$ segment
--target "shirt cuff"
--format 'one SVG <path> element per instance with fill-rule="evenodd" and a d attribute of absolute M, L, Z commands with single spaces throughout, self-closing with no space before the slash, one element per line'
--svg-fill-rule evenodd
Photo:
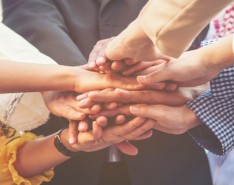
<path fill-rule="evenodd" d="M 212 96 L 223 99 L 224 98 L 228 98 L 233 97 L 234 93 L 234 67 L 230 67 L 230 68 L 225 69 L 215 78 L 210 82 L 211 92 L 212 92 Z"/>
<path fill-rule="evenodd" d="M 213 92 L 207 91 L 197 98 L 191 101 L 186 104 L 196 115 L 204 124 L 200 133 L 195 130 L 191 130 L 190 133 L 195 140 L 203 147 L 218 155 L 224 155 L 231 150 L 234 146 L 234 113 L 233 109 L 234 105 L 234 97 L 230 98 L 231 97 L 222 98 L 213 96 Z M 211 132 L 208 134 L 206 133 Z"/>

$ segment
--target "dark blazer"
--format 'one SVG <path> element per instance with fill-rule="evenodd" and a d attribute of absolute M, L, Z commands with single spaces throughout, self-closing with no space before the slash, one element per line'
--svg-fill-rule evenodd
<path fill-rule="evenodd" d="M 3 22 L 25 38 L 34 45 L 42 52 L 51 57 L 60 64 L 69 65 L 79 65 L 87 62 L 87 58 L 93 46 L 98 40 L 117 35 L 122 30 L 138 15 L 146 0 L 16 0 L 3 0 L 4 16 Z M 135 143 L 139 148 L 139 154 L 135 157 L 124 156 L 127 164 L 129 176 L 132 185 L 211 185 L 210 173 L 207 159 L 203 149 L 196 144 L 189 135 L 185 134 L 179 136 L 169 135 L 154 130 L 154 135 L 149 139 Z M 52 182 L 45 184 L 64 185 L 97 185 L 100 176 L 103 163 L 105 150 L 84 154 L 73 158 L 56 168 L 56 174 Z M 50 133 L 63 126 L 65 121 L 58 118 L 53 118 L 47 125 L 37 129 L 35 133 Z M 200 39 L 205 38 L 201 34 Z"/>

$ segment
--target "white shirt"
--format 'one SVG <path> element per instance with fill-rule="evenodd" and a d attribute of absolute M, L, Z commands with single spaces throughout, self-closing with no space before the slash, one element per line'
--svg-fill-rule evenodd
<path fill-rule="evenodd" d="M 39 126 L 43 124 L 48 120 L 49 112 L 44 102 L 40 93 L 12 93 L 10 94 L 0 94 L 0 120 L 5 123 L 6 123 L 14 128 L 19 131 L 23 131 L 30 130 Z M 41 53 L 24 39 L 20 36 L 11 30 L 2 23 L 0 23 L 0 59 L 10 59 L 14 61 L 20 62 L 41 63 L 48 64 L 55 63 L 55 61 Z"/>

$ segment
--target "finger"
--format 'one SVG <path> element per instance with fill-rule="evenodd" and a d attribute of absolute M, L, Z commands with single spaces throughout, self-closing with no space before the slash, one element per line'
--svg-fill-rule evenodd
<path fill-rule="evenodd" d="M 104 52 L 102 51 L 103 52 L 99 53 L 99 55 L 96 61 L 96 64 L 99 66 L 104 65 L 107 61 L 107 57 L 106 57 Z"/>
<path fill-rule="evenodd" d="M 89 70 L 92 70 L 97 69 L 96 60 L 98 56 L 98 50 L 101 48 L 96 46 L 98 45 L 95 45 L 93 49 L 89 55 L 88 64 L 87 66 Z"/>
<path fill-rule="evenodd" d="M 77 126 L 78 126 L 76 122 L 74 121 L 70 121 L 69 126 L 68 132 L 69 134 L 69 144 L 72 144 L 70 145 L 75 144 L 77 143 L 77 137 L 78 133 Z"/>
<path fill-rule="evenodd" d="M 168 82 L 164 85 L 166 85 L 165 88 L 165 90 L 171 91 L 175 91 L 176 90 L 178 86 L 177 83 L 169 82 Z"/>
<path fill-rule="evenodd" d="M 160 124 L 156 122 L 155 126 L 154 124 L 154 129 L 158 130 L 162 132 L 170 134 L 179 135 L 184 133 L 188 130 L 182 129 L 173 129 L 167 128 Z"/>
<path fill-rule="evenodd" d="M 140 83 L 144 85 L 156 84 L 162 82 L 166 81 L 171 80 L 171 79 L 173 76 L 174 75 L 172 71 L 170 71 L 167 69 L 166 68 L 166 64 L 168 63 L 163 63 L 157 66 L 157 70 L 149 74 L 141 76 L 138 76 L 137 79 L 138 83 Z"/>
<path fill-rule="evenodd" d="M 117 109 L 111 110 L 105 110 L 101 111 L 98 113 L 94 115 L 90 115 L 88 116 L 92 119 L 95 119 L 100 116 L 110 117 L 114 117 L 118 115 L 132 116 L 131 115 L 133 114 L 131 114 L 129 109 L 129 105 L 125 105 L 123 106 L 115 108 Z"/>
<path fill-rule="evenodd" d="M 82 112 L 79 111 L 81 110 L 76 110 L 70 107 L 66 106 L 67 107 L 63 107 L 62 111 L 59 113 L 61 113 L 61 117 L 62 117 L 66 118 L 70 120 L 83 120 L 86 116 L 86 114 Z"/>
<path fill-rule="evenodd" d="M 78 106 L 81 108 L 88 108 L 94 105 L 96 103 L 94 102 L 89 98 L 88 97 L 78 102 Z"/>
<path fill-rule="evenodd" d="M 137 72 L 141 70 L 145 70 L 144 69 L 149 67 L 153 65 L 155 63 L 151 62 L 143 62 L 139 63 L 124 71 L 123 72 L 122 74 L 124 75 L 128 75 L 127 76 Z"/>
<path fill-rule="evenodd" d="M 116 90 L 102 91 L 93 91 L 88 94 L 88 97 L 95 102 L 102 102 L 100 103 L 109 102 L 113 102 L 113 103 L 117 102 L 121 102 L 126 103 L 131 101 L 128 100 L 132 99 L 131 96 L 132 95 L 131 91 L 119 89 L 114 89 Z M 114 104 L 113 107 L 115 108 Z M 108 109 L 110 108 L 105 107 Z"/>
<path fill-rule="evenodd" d="M 139 75 L 146 75 L 154 72 L 159 70 L 164 67 L 164 64 L 168 61 L 160 60 L 155 60 L 157 61 L 152 61 L 153 65 L 152 66 L 145 69 L 141 69 L 143 70 L 137 72 L 136 74 Z"/>
<path fill-rule="evenodd" d="M 89 123 L 86 121 L 80 121 L 78 125 L 78 131 L 81 132 L 87 132 L 89 128 Z"/>
<path fill-rule="evenodd" d="M 111 65 L 111 69 L 118 72 L 122 70 L 120 69 L 123 69 L 125 65 L 124 62 L 120 61 L 113 61 Z"/>
<path fill-rule="evenodd" d="M 147 131 L 141 135 L 134 139 L 135 140 L 143 140 L 149 138 L 153 135 L 153 131 L 152 130 L 148 130 L 150 131 Z"/>
<path fill-rule="evenodd" d="M 97 124 L 101 126 L 103 128 L 105 128 L 107 126 L 108 122 L 108 121 L 107 117 L 103 116 L 101 116 L 96 119 Z"/>
<path fill-rule="evenodd" d="M 96 104 L 94 105 L 90 108 L 91 113 L 90 111 L 90 114 L 98 114 L 96 113 L 100 112 L 101 108 L 101 105 Z"/>
<path fill-rule="evenodd" d="M 127 134 L 137 128 L 145 122 L 145 118 L 144 118 L 137 117 L 133 119 L 124 124 L 116 126 L 111 129 L 113 129 L 112 132 L 116 135 L 123 136 Z"/>
<path fill-rule="evenodd" d="M 126 122 L 126 116 L 122 115 L 117 115 L 115 119 L 115 124 L 122 124 Z"/>
<path fill-rule="evenodd" d="M 150 119 L 151 120 L 147 120 L 141 125 L 130 132 L 122 136 L 127 140 L 133 140 L 137 138 L 143 134 L 150 130 L 154 127 L 154 121 Z"/>
<path fill-rule="evenodd" d="M 123 141 L 123 142 L 116 144 L 116 147 L 123 153 L 127 155 L 129 155 L 134 156 L 138 154 L 138 149 L 133 145 L 126 141 Z"/>
<path fill-rule="evenodd" d="M 166 84 L 165 86 L 165 83 L 161 82 L 162 83 L 158 82 L 157 83 L 156 77 L 157 79 L 157 74 L 154 72 L 150 74 L 145 76 L 137 76 L 137 79 L 138 83 L 143 85 L 147 87 L 151 87 L 151 88 L 160 90 L 165 88 Z"/>
<path fill-rule="evenodd" d="M 117 108 L 118 107 L 118 103 L 114 102 L 112 102 L 108 103 L 110 102 L 104 104 L 104 109 L 112 110 Z"/>
<path fill-rule="evenodd" d="M 115 91 L 114 90 L 110 90 L 108 91 L 92 91 L 88 93 L 88 97 L 92 100 L 96 102 L 116 102 L 119 97 L 116 97 Z"/>
<path fill-rule="evenodd" d="M 88 97 L 88 93 L 84 93 L 79 95 L 76 97 L 77 102 L 78 101 L 82 101 L 82 100 L 87 98 Z"/>
<path fill-rule="evenodd" d="M 126 59 L 124 59 L 125 64 L 130 66 L 131 65 L 138 64 L 136 63 L 142 62 L 137 60 L 136 60 L 128 58 Z"/>
<path fill-rule="evenodd" d="M 157 110 L 157 106 L 155 105 L 148 105 L 144 104 L 140 104 L 138 105 L 134 105 L 130 106 L 130 111 L 133 115 L 141 117 L 152 118 L 150 119 L 156 120 Z"/>
<path fill-rule="evenodd" d="M 107 39 L 99 41 L 98 41 L 91 52 L 89 56 L 88 63 L 88 67 L 91 69 L 95 68 L 98 64 L 96 63 L 99 63 L 99 59 L 102 63 L 104 61 L 105 63 L 106 56 L 105 58 L 105 53 L 104 53 L 106 45 Z M 102 57 L 104 58 L 101 58 Z"/>
<path fill-rule="evenodd" d="M 96 121 L 93 121 L 92 126 L 93 128 L 92 133 L 94 138 L 97 139 L 102 135 L 102 128 L 98 125 Z"/>

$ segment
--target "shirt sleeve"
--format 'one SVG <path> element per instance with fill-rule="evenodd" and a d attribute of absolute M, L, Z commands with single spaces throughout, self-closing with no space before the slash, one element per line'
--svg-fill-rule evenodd
<path fill-rule="evenodd" d="M 20 135 L 17 137 L 11 138 L 11 141 L 4 136 L 1 136 L 0 139 L 0 179 L 1 185 L 23 185 L 21 184 L 28 185 L 39 185 L 43 182 L 47 182 L 52 178 L 54 174 L 52 169 L 44 172 L 42 174 L 29 178 L 25 178 L 21 176 L 20 175 L 16 170 L 13 165 L 16 159 L 17 155 L 17 150 L 26 142 L 35 139 L 36 137 L 34 134 L 28 133 L 21 136 Z"/>
<path fill-rule="evenodd" d="M 217 13 L 227 6 L 233 0 L 205 0 L 174 0 L 173 2 L 170 0 L 150 0 L 142 10 L 139 16 L 139 20 L 142 28 L 146 34 L 152 41 L 157 48 L 163 53 L 170 56 L 177 57 L 183 53 L 190 46 L 192 42 L 195 38 Z"/>
<path fill-rule="evenodd" d="M 220 155 L 224 155 L 232 149 L 234 148 L 234 94 L 234 68 L 229 68 L 222 71 L 218 77 L 211 81 L 211 89 L 203 94 L 197 98 L 187 103 L 187 106 L 201 119 L 204 124 L 200 130 L 191 130 L 189 131 L 191 135 L 200 145 L 214 153 Z"/>

